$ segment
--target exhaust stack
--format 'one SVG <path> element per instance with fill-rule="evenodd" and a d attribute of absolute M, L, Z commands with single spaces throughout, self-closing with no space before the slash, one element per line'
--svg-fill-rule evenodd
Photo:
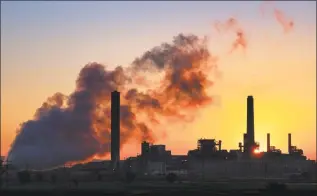
<path fill-rule="evenodd" d="M 270 152 L 270 145 L 271 147 L 270 142 L 270 133 L 267 133 L 267 152 Z"/>
<path fill-rule="evenodd" d="M 254 101 L 253 96 L 248 96 L 247 99 L 247 140 L 246 145 L 245 147 L 247 152 L 251 155 L 254 152 L 252 152 L 255 145 L 254 132 Z"/>
<path fill-rule="evenodd" d="M 288 136 L 288 153 L 291 154 L 292 152 L 292 144 L 291 137 L 291 133 L 289 133 Z"/>
<path fill-rule="evenodd" d="M 114 169 L 115 169 L 119 167 L 120 155 L 120 92 L 117 91 L 113 91 L 111 94 L 111 160 L 113 168 Z"/>
<path fill-rule="evenodd" d="M 220 139 L 218 144 L 219 146 L 219 151 L 223 150 L 222 149 L 222 141 Z"/>

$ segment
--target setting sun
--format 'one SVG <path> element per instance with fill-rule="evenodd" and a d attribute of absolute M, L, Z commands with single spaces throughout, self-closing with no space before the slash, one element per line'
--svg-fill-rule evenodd
<path fill-rule="evenodd" d="M 254 153 L 257 154 L 259 154 L 261 151 L 258 149 L 254 149 Z"/>

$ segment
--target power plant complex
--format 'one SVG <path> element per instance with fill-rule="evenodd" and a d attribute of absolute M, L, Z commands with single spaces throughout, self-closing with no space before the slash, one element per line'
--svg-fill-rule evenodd
<path fill-rule="evenodd" d="M 140 145 L 141 153 L 134 157 L 130 157 L 124 160 L 120 160 L 120 92 L 115 91 L 111 93 L 111 160 L 106 160 L 94 161 L 87 163 L 61 167 L 43 172 L 47 179 L 52 174 L 57 175 L 61 179 L 78 179 L 82 181 L 92 181 L 98 179 L 113 181 L 115 179 L 130 173 L 134 173 L 140 179 L 154 179 L 172 173 L 176 174 L 178 178 L 190 181 L 195 181 L 208 180 L 215 181 L 225 179 L 231 180 L 240 179 L 254 179 L 265 180 L 278 179 L 282 180 L 297 179 L 317 179 L 316 170 L 317 169 L 315 161 L 309 160 L 304 156 L 303 151 L 292 145 L 292 139 L 291 134 L 288 134 L 288 153 L 283 153 L 274 146 L 271 146 L 270 133 L 267 133 L 267 141 L 266 152 L 259 152 L 259 144 L 255 140 L 254 105 L 254 99 L 251 95 L 247 97 L 247 111 L 246 132 L 243 136 L 243 142 L 239 142 L 237 149 L 226 150 L 222 148 L 222 141 L 213 139 L 199 139 L 197 142 L 197 148 L 189 150 L 187 154 L 181 155 L 175 155 L 163 145 L 151 144 L 144 140 Z M 15 177 L 8 175 L 6 178 L 14 182 Z M 10 169 L 12 176 L 14 172 L 14 169 Z"/>
<path fill-rule="evenodd" d="M 291 144 L 291 134 L 288 134 L 288 153 L 284 154 L 278 149 L 270 144 L 270 133 L 267 134 L 267 148 L 266 152 L 259 152 L 259 143 L 255 142 L 254 109 L 254 100 L 253 96 L 247 96 L 247 128 L 246 132 L 243 136 L 243 142 L 238 143 L 239 149 L 227 150 L 222 149 L 222 141 L 213 139 L 199 139 L 197 143 L 197 148 L 188 151 L 187 155 L 172 155 L 171 151 L 167 150 L 165 145 L 152 145 L 144 140 L 141 145 L 141 154 L 135 157 L 131 157 L 121 162 L 124 163 L 119 166 L 120 154 L 120 92 L 114 91 L 111 96 L 111 161 L 112 169 L 127 169 L 138 173 L 149 174 L 165 174 L 169 172 L 175 172 L 181 175 L 185 175 L 193 177 L 213 178 L 230 177 L 234 178 L 253 177 L 265 177 L 284 178 L 288 175 L 304 173 L 314 172 L 314 161 L 309 161 L 303 154 L 303 150 L 299 149 Z"/>

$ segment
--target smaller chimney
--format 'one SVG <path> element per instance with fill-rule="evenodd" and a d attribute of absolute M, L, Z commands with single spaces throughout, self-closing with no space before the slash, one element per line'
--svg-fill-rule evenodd
<path fill-rule="evenodd" d="M 222 142 L 223 141 L 219 140 L 219 151 L 221 151 L 221 148 Z"/>
<path fill-rule="evenodd" d="M 267 152 L 270 152 L 270 133 L 267 133 Z"/>
<path fill-rule="evenodd" d="M 249 151 L 249 147 L 248 136 L 245 132 L 244 134 L 243 137 L 244 135 L 243 142 L 243 151 L 245 152 Z"/>
<path fill-rule="evenodd" d="M 289 133 L 288 136 L 288 153 L 291 154 L 292 152 L 292 144 L 291 137 L 291 133 Z"/>
<path fill-rule="evenodd" d="M 242 152 L 242 148 L 243 146 L 241 142 L 239 142 L 239 151 Z"/>

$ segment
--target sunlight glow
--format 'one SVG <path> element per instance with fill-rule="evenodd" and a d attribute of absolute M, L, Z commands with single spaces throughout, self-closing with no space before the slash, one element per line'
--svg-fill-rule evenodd
<path fill-rule="evenodd" d="M 259 154 L 261 151 L 258 149 L 254 149 L 254 151 L 252 151 L 256 154 Z"/>

